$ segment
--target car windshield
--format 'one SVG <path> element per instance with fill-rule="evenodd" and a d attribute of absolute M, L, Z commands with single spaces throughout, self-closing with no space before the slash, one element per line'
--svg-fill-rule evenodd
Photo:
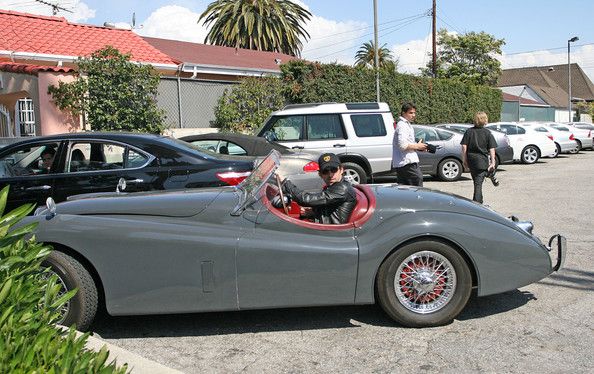
<path fill-rule="evenodd" d="M 239 215 L 248 206 L 257 200 L 259 195 L 259 191 L 264 187 L 270 178 L 280 165 L 280 153 L 273 149 L 266 157 L 252 172 L 246 179 L 237 186 L 237 190 L 240 195 L 240 200 L 238 204 L 231 213 L 233 215 Z"/>

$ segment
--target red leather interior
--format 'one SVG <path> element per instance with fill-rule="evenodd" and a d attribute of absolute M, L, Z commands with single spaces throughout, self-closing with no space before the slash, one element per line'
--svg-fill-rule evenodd
<path fill-rule="evenodd" d="M 278 189 L 272 185 L 268 185 L 262 197 L 262 202 L 270 212 L 281 219 L 292 223 L 299 226 L 320 230 L 339 230 L 352 229 L 356 227 L 360 227 L 371 218 L 375 210 L 376 204 L 376 200 L 371 188 L 366 185 L 358 185 L 354 186 L 357 194 L 357 203 L 347 223 L 341 224 L 321 224 L 299 219 L 297 212 L 299 212 L 299 207 L 294 201 L 289 208 L 289 215 L 285 214 L 282 208 L 277 208 L 273 207 L 270 201 L 277 193 Z"/>

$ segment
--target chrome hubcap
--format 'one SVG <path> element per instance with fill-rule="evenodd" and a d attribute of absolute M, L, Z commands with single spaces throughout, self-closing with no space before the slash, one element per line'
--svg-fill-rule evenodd
<path fill-rule="evenodd" d="M 457 163 L 453 162 L 446 162 L 443 166 L 442 171 L 444 176 L 445 176 L 450 179 L 453 179 L 457 177 L 460 171 L 460 169 Z"/>
<path fill-rule="evenodd" d="M 343 179 L 348 182 L 352 184 L 359 184 L 360 182 L 360 177 L 358 173 L 353 170 L 349 169 L 345 169 L 343 175 Z"/>
<path fill-rule="evenodd" d="M 527 162 L 532 163 L 536 161 L 538 156 L 536 150 L 532 148 L 530 148 L 524 151 L 524 157 Z"/>
<path fill-rule="evenodd" d="M 422 314 L 428 314 L 439 310 L 449 303 L 453 297 L 456 286 L 456 274 L 454 268 L 447 258 L 438 253 L 430 251 L 422 251 L 411 255 L 402 262 L 396 272 L 394 282 L 395 293 L 400 303 L 407 309 L 415 313 Z"/>
<path fill-rule="evenodd" d="M 60 290 L 55 298 L 61 298 L 68 290 L 66 285 L 63 279 L 58 275 L 52 271 L 51 272 L 43 274 L 43 277 L 48 281 L 50 276 L 55 274 L 58 282 L 56 283 L 60 286 Z M 59 311 L 60 316 L 57 322 L 58 324 L 62 324 L 65 320 L 70 308 L 70 300 L 69 300 L 63 304 Z"/>

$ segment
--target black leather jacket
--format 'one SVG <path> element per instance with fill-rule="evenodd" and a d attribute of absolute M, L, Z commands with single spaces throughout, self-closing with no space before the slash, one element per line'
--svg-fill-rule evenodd
<path fill-rule="evenodd" d="M 287 179 L 283 183 L 283 192 L 295 201 L 301 206 L 313 208 L 315 222 L 326 224 L 341 224 L 347 222 L 357 202 L 355 188 L 348 182 L 342 181 L 332 184 L 320 192 L 312 193 L 302 191 Z"/>

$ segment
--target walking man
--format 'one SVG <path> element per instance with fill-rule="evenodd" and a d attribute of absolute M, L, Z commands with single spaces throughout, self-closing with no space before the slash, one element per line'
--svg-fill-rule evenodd
<path fill-rule="evenodd" d="M 406 103 L 402 105 L 400 116 L 395 129 L 393 144 L 392 169 L 396 170 L 398 184 L 403 184 L 423 187 L 423 178 L 421 170 L 419 166 L 419 158 L 416 151 L 427 151 L 427 145 L 420 140 L 415 142 L 414 130 L 411 124 L 416 118 L 416 107 L 411 103 Z"/>

